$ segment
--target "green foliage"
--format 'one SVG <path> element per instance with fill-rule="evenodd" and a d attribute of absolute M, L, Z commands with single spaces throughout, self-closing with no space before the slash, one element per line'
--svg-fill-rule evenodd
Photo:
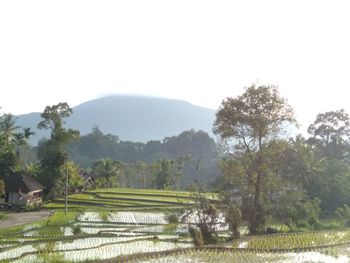
<path fill-rule="evenodd" d="M 62 168 L 68 158 L 67 154 L 64 148 L 65 145 L 73 139 L 79 137 L 79 132 L 75 130 L 62 128 L 64 123 L 63 118 L 69 117 L 72 112 L 72 110 L 67 103 L 61 103 L 51 106 L 47 106 L 41 116 L 44 120 L 37 125 L 39 129 L 51 129 L 51 138 L 48 140 L 40 142 L 38 148 L 38 157 L 41 167 L 41 172 L 39 175 L 39 180 L 46 186 L 49 191 L 55 190 L 54 187 L 59 188 L 59 183 L 63 177 Z"/>
<path fill-rule="evenodd" d="M 319 222 L 320 206 L 321 202 L 320 199 L 316 198 L 309 200 L 303 205 L 302 213 L 306 216 L 307 220 L 307 221 L 312 228 L 316 228 L 317 227 Z"/>
<path fill-rule="evenodd" d="M 216 120 L 214 126 L 214 132 L 220 137 L 227 152 L 227 156 L 234 159 L 235 169 L 240 171 L 236 180 L 241 182 L 240 190 L 243 200 L 245 216 L 247 216 L 251 233 L 257 233 L 263 229 L 266 221 L 266 210 L 265 195 L 268 194 L 270 180 L 269 175 L 275 173 L 268 168 L 275 163 L 275 159 L 271 156 L 278 156 L 284 147 L 284 143 L 276 140 L 285 126 L 294 121 L 293 111 L 284 98 L 280 97 L 277 88 L 273 86 L 262 86 L 256 87 L 253 85 L 247 88 L 243 94 L 235 98 L 228 98 L 223 101 L 221 106 L 216 114 Z M 234 178 L 237 175 L 231 174 Z"/>
<path fill-rule="evenodd" d="M 178 216 L 174 213 L 170 213 L 172 214 L 168 214 L 166 218 L 167 218 L 167 219 L 170 224 L 174 224 L 179 223 L 179 221 Z"/>
<path fill-rule="evenodd" d="M 350 130 L 350 122 L 349 115 L 343 110 L 331 111 L 318 114 L 316 120 L 308 127 L 308 132 L 311 136 L 307 142 L 313 147 L 313 152 L 315 161 L 309 177 L 309 182 L 306 186 L 307 193 L 312 198 L 318 197 L 321 201 L 321 209 L 324 215 L 332 215 L 337 207 L 350 203 L 350 194 L 348 190 L 350 186 L 350 173 L 349 152 L 350 146 L 349 142 Z"/>
<path fill-rule="evenodd" d="M 53 215 L 49 217 L 46 224 L 49 226 L 66 225 L 73 222 L 80 213 L 79 211 L 68 211 L 66 215 L 63 210 L 56 210 Z"/>
<path fill-rule="evenodd" d="M 150 141 L 146 143 L 120 141 L 118 137 L 110 134 L 103 134 L 96 126 L 92 132 L 82 136 L 79 140 L 73 141 L 68 145 L 68 151 L 71 158 L 83 168 L 91 167 L 102 158 L 109 158 L 113 160 L 119 160 L 125 164 L 124 169 L 120 172 L 118 185 L 125 187 L 149 188 L 154 186 L 153 181 L 154 173 L 151 169 L 155 167 L 150 163 L 155 163 L 162 158 L 168 160 L 176 160 L 190 155 L 192 159 L 183 163 L 182 173 L 187 176 L 181 177 L 180 187 L 183 188 L 182 184 L 187 185 L 191 183 L 195 179 L 205 183 L 212 181 L 219 173 L 216 165 L 217 159 L 217 149 L 214 141 L 206 132 L 190 130 L 183 132 L 177 136 L 167 137 L 162 141 Z"/>
<path fill-rule="evenodd" d="M 100 178 L 95 179 L 95 184 L 97 189 L 103 188 L 107 187 L 105 186 L 108 185 L 106 178 L 102 177 L 98 177 Z"/>
<path fill-rule="evenodd" d="M 0 220 L 6 218 L 6 213 L 4 212 L 0 212 Z"/>
<path fill-rule="evenodd" d="M 56 248 L 57 250 L 55 242 L 47 242 L 45 243 L 41 243 L 33 245 L 36 248 L 37 252 L 36 256 L 37 255 L 39 262 L 52 263 L 64 263 L 68 261 L 64 260 L 64 255 L 60 253 L 55 252 Z"/>
<path fill-rule="evenodd" d="M 47 106 L 41 116 L 44 120 L 39 123 L 38 126 L 39 129 L 51 129 L 51 139 L 56 140 L 64 144 L 69 142 L 73 138 L 79 136 L 79 132 L 71 129 L 66 130 L 63 127 L 64 122 L 63 119 L 70 116 L 74 112 L 67 103 L 61 103 L 51 106 Z"/>
<path fill-rule="evenodd" d="M 28 127 L 20 131 L 21 126 L 15 126 L 16 118 L 11 114 L 4 114 L 0 116 L 0 179 L 6 176 L 10 176 L 14 170 L 18 170 L 23 167 L 20 166 L 25 164 L 25 160 L 24 163 L 21 163 L 21 149 L 28 146 L 29 137 L 33 134 Z"/>
<path fill-rule="evenodd" d="M 30 211 L 39 211 L 41 208 L 41 204 L 34 203 L 32 204 L 26 205 L 25 210 L 25 211 L 29 212 Z"/>
<path fill-rule="evenodd" d="M 218 239 L 217 233 L 216 231 L 216 227 L 219 221 L 219 211 L 212 201 L 212 200 L 207 197 L 204 193 L 203 188 L 200 184 L 196 186 L 197 191 L 193 193 L 194 204 L 193 213 L 195 213 L 197 217 L 196 221 L 196 225 L 199 229 L 203 238 L 204 244 L 213 244 L 217 243 Z"/>
<path fill-rule="evenodd" d="M 183 175 L 184 166 L 190 161 L 191 157 L 187 155 L 179 157 L 175 160 L 171 160 L 161 159 L 154 162 L 152 166 L 154 174 L 154 184 L 157 189 L 170 189 L 174 190 L 176 189 L 180 189 L 180 182 L 184 174 Z"/>
<path fill-rule="evenodd" d="M 239 238 L 240 236 L 239 228 L 241 221 L 241 213 L 240 208 L 235 204 L 229 205 L 226 217 L 226 222 L 228 223 L 229 227 L 229 229 L 232 233 L 232 237 L 235 238 Z"/>
<path fill-rule="evenodd" d="M 163 233 L 170 234 L 168 235 L 173 234 L 177 233 L 177 231 L 178 223 L 171 223 L 169 220 L 169 224 L 165 225 L 164 228 L 164 229 Z"/>
<path fill-rule="evenodd" d="M 296 227 L 307 227 L 313 229 L 317 229 L 322 227 L 319 222 L 320 208 L 320 201 L 318 198 L 312 199 L 300 200 L 297 193 L 290 192 L 285 196 L 281 199 L 279 203 L 276 203 L 273 211 L 273 215 L 274 219 L 281 223 L 285 225 L 291 230 Z"/>
<path fill-rule="evenodd" d="M 73 230 L 73 234 L 76 235 L 83 233 L 82 232 L 81 227 L 78 225 L 74 225 L 72 229 Z"/>
<path fill-rule="evenodd" d="M 327 112 L 318 114 L 316 119 L 313 124 L 310 125 L 308 129 L 308 133 L 312 136 L 309 141 L 313 145 L 317 146 L 321 151 L 323 156 L 330 158 L 341 159 L 348 156 L 348 152 L 349 146 L 348 142 L 350 135 L 350 119 L 348 114 L 342 109 L 340 110 Z"/>
<path fill-rule="evenodd" d="M 345 203 L 343 207 L 338 207 L 335 213 L 343 222 L 346 227 L 350 227 L 350 207 L 346 204 Z"/>
<path fill-rule="evenodd" d="M 276 249 L 296 249 L 309 248 L 321 246 L 333 246 L 337 244 L 346 244 L 350 239 L 350 230 L 331 230 L 329 231 L 303 232 L 273 235 L 258 236 L 254 238 L 250 238 L 245 240 L 237 240 L 233 242 L 233 248 L 239 247 L 241 242 L 246 242 L 246 248 L 253 249 L 267 250 Z"/>
<path fill-rule="evenodd" d="M 154 166 L 155 168 L 155 179 L 154 177 L 155 187 L 158 189 L 168 189 L 169 185 L 170 187 L 171 181 L 175 181 L 171 178 L 174 176 L 173 168 L 174 166 L 174 162 L 173 160 L 169 160 L 161 159 L 156 162 Z"/>
<path fill-rule="evenodd" d="M 109 218 L 110 211 L 109 211 L 102 210 L 98 212 L 101 218 L 104 222 L 107 222 L 108 220 L 108 216 Z"/>
<path fill-rule="evenodd" d="M 5 194 L 5 185 L 4 181 L 0 179 L 0 199 L 1 197 L 1 196 Z"/>
<path fill-rule="evenodd" d="M 329 215 L 333 214 L 336 208 L 350 202 L 350 165 L 342 160 L 332 159 L 327 158 L 319 161 L 317 165 L 317 170 L 312 173 L 312 177 L 310 178 L 310 182 L 307 186 L 307 190 L 310 197 L 313 198 L 318 197 L 321 201 L 321 208 L 323 212 Z"/>
<path fill-rule="evenodd" d="M 100 186 L 103 182 L 105 188 L 108 188 L 117 186 L 117 177 L 120 173 L 124 166 L 121 162 L 112 160 L 113 159 L 108 158 L 104 158 L 93 165 L 92 172 L 95 176 L 99 178 L 103 178 L 103 180 L 100 180 L 96 183 Z"/>
<path fill-rule="evenodd" d="M 55 191 L 55 196 L 64 196 L 65 194 L 65 178 L 68 173 L 68 193 L 70 194 L 74 193 L 83 187 L 83 179 L 81 175 L 79 173 L 80 170 L 78 166 L 71 161 L 66 161 L 61 167 L 61 171 L 62 177 L 56 179 L 55 186 L 56 184 Z"/>
<path fill-rule="evenodd" d="M 204 237 L 203 239 L 202 231 L 199 229 L 190 226 L 189 229 L 190 236 L 192 237 L 194 245 L 198 247 L 204 246 L 205 244 Z"/>

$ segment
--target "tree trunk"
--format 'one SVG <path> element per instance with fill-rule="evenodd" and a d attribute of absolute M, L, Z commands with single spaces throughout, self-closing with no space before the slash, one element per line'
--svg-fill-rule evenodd
<path fill-rule="evenodd" d="M 251 230 L 252 234 L 257 234 L 262 231 L 265 224 L 265 219 L 263 206 L 261 200 L 261 173 L 258 173 L 257 178 L 257 180 L 255 186 L 255 192 L 253 210 L 252 216 L 251 227 L 250 232 Z"/>
<path fill-rule="evenodd" d="M 259 152 L 258 158 L 256 164 L 255 164 L 258 170 L 257 171 L 257 176 L 256 180 L 254 184 L 254 202 L 253 200 L 251 219 L 249 222 L 250 226 L 250 230 L 249 228 L 251 234 L 257 234 L 264 230 L 263 229 L 265 225 L 265 217 L 264 210 L 262 202 L 262 190 L 261 190 L 263 171 L 262 172 L 261 168 L 263 165 L 263 159 Z M 261 145 L 260 148 L 261 150 Z"/>

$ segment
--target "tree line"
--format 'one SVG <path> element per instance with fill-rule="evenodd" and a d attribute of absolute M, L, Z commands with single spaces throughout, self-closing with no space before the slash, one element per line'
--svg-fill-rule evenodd
<path fill-rule="evenodd" d="M 219 174 L 217 163 L 218 154 L 214 140 L 206 132 L 190 130 L 183 132 L 177 136 L 167 137 L 161 141 L 155 140 L 145 143 L 122 141 L 116 135 L 104 134 L 98 127 L 94 127 L 90 133 L 81 136 L 77 130 L 64 128 L 65 121 L 73 112 L 67 103 L 60 103 L 52 106 L 47 106 L 41 115 L 43 119 L 38 125 L 38 129 L 47 129 L 51 131 L 50 137 L 42 139 L 37 147 L 30 147 L 29 143 L 30 129 L 25 129 L 21 132 L 21 127 L 15 126 L 15 117 L 10 114 L 1 114 L 1 121 L 5 126 L 0 131 L 3 136 L 16 138 L 22 136 L 22 141 L 13 141 L 10 146 L 12 155 L 7 157 L 3 156 L 0 161 L 0 167 L 8 171 L 1 172 L 0 179 L 10 175 L 14 171 L 22 171 L 33 176 L 46 187 L 47 197 L 54 197 L 63 195 L 65 174 L 69 174 L 69 189 L 71 193 L 84 188 L 84 179 L 81 175 L 82 169 L 96 179 L 92 187 L 133 187 L 152 188 L 185 189 L 192 181 L 197 180 L 206 184 Z M 5 147 L 1 147 L 1 152 L 6 153 Z M 11 123 L 8 123 L 8 115 L 11 119 Z"/>

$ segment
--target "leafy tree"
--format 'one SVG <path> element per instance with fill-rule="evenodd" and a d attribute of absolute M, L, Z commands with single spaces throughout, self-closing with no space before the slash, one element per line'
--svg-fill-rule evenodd
<path fill-rule="evenodd" d="M 144 188 L 149 187 L 149 183 L 151 180 L 150 175 L 151 177 L 151 166 L 146 163 L 147 162 L 141 161 L 137 161 L 134 165 L 135 172 L 136 174 L 136 178 L 141 182 L 142 188 Z"/>
<path fill-rule="evenodd" d="M 294 122 L 294 117 L 292 109 L 287 103 L 285 99 L 280 96 L 276 87 L 272 86 L 262 86 L 256 87 L 253 85 L 247 88 L 244 93 L 236 98 L 228 98 L 223 101 L 221 106 L 216 114 L 216 119 L 213 131 L 218 135 L 225 147 L 227 155 L 231 158 L 235 159 L 237 165 L 241 166 L 242 175 L 245 187 L 241 189 L 243 195 L 244 201 L 247 205 L 249 228 L 251 233 L 256 233 L 261 232 L 265 224 L 266 213 L 263 198 L 264 189 L 269 171 L 269 152 L 268 147 L 271 141 L 280 135 L 286 125 Z"/>
<path fill-rule="evenodd" d="M 209 200 L 205 194 L 203 186 L 198 184 L 193 185 L 195 191 L 192 196 L 194 202 L 194 206 L 193 210 L 191 214 L 196 214 L 196 219 L 195 226 L 199 229 L 200 233 L 198 231 L 192 230 L 191 234 L 193 238 L 195 243 L 199 246 L 203 244 L 212 244 L 217 242 L 217 236 L 216 227 L 219 222 L 219 211 L 215 204 L 210 200 Z"/>
<path fill-rule="evenodd" d="M 320 149 L 322 153 L 322 157 L 326 157 L 339 159 L 344 158 L 348 156 L 349 145 L 350 129 L 350 122 L 349 115 L 342 109 L 340 110 L 327 112 L 318 114 L 316 119 L 313 124 L 309 125 L 308 132 L 312 137 L 308 141 L 313 145 L 314 145 Z"/>
<path fill-rule="evenodd" d="M 184 166 L 190 161 L 190 156 L 183 156 L 174 160 L 170 160 L 162 159 L 158 160 L 154 163 L 153 168 L 155 172 L 155 176 L 154 181 L 156 188 L 161 189 L 171 189 L 175 190 L 180 188 L 180 181 L 183 176 L 183 172 Z"/>
<path fill-rule="evenodd" d="M 171 178 L 173 175 L 173 170 L 174 162 L 175 161 L 171 160 L 159 159 L 161 160 L 156 161 L 153 166 L 156 171 L 155 172 L 154 184 L 157 189 L 168 189 L 171 183 Z"/>
<path fill-rule="evenodd" d="M 110 188 L 108 187 L 113 187 L 113 179 L 117 179 L 117 177 L 119 174 L 123 166 L 121 162 L 113 160 L 109 158 L 105 158 L 93 164 L 92 173 L 98 177 L 100 177 L 104 178 L 105 186 L 105 187 Z"/>
<path fill-rule="evenodd" d="M 350 175 L 349 154 L 350 146 L 349 142 L 350 130 L 350 122 L 349 115 L 342 109 L 340 110 L 327 112 L 318 114 L 316 120 L 308 127 L 308 132 L 311 136 L 308 141 L 313 150 L 314 157 L 316 162 L 311 173 L 309 183 L 306 187 L 308 195 L 312 198 L 318 197 L 321 201 L 321 209 L 324 214 L 333 214 L 336 208 L 350 202 L 350 195 L 348 192 L 350 185 Z"/>
<path fill-rule="evenodd" d="M 324 214 L 333 214 L 337 207 L 350 202 L 350 195 L 349 191 L 350 187 L 350 165 L 340 160 L 332 159 L 323 159 L 318 165 L 318 169 L 313 172 L 310 178 L 310 183 L 308 184 L 307 191 L 310 198 L 318 198 L 322 201 L 320 205 Z"/>
<path fill-rule="evenodd" d="M 120 141 L 118 137 L 110 134 L 103 134 L 101 130 L 97 127 L 94 127 L 91 132 L 85 135 L 80 137 L 79 140 L 75 140 L 69 143 L 68 147 L 68 151 L 72 159 L 82 167 L 91 167 L 94 163 L 103 158 L 108 157 L 112 159 L 121 159 L 117 156 L 118 148 Z"/>
<path fill-rule="evenodd" d="M 273 216 L 276 221 L 285 225 L 291 230 L 296 226 L 298 227 L 308 225 L 312 227 L 317 227 L 318 223 L 318 219 L 320 212 L 320 201 L 318 198 L 312 199 L 308 199 L 298 191 L 289 191 L 281 197 L 279 202 L 274 203 Z"/>
<path fill-rule="evenodd" d="M 55 187 L 55 183 L 59 181 L 63 177 L 62 168 L 65 163 L 68 159 L 68 155 L 64 147 L 68 143 L 72 140 L 79 137 L 79 131 L 70 129 L 66 129 L 63 127 L 64 121 L 63 119 L 69 117 L 73 111 L 67 103 L 61 103 L 51 106 L 47 106 L 41 116 L 44 120 L 38 124 L 38 129 L 47 129 L 51 130 L 51 136 L 49 140 L 40 141 L 38 148 L 38 157 L 41 167 L 41 173 L 39 178 L 44 185 L 50 190 Z"/>
<path fill-rule="evenodd" d="M 39 129 L 51 129 L 51 139 L 59 140 L 65 143 L 69 142 L 72 138 L 77 136 L 80 134 L 76 131 L 71 129 L 66 130 L 63 126 L 64 122 L 63 119 L 68 117 L 74 112 L 67 103 L 61 103 L 51 106 L 47 106 L 41 116 L 44 120 L 39 123 L 38 126 Z"/>
<path fill-rule="evenodd" d="M 305 190 L 310 184 L 311 177 L 313 173 L 317 173 L 319 165 L 319 161 L 316 156 L 317 154 L 315 151 L 305 138 L 299 135 L 294 138 L 290 139 L 288 147 L 280 157 L 284 160 L 282 170 L 282 172 L 288 180 L 292 180 L 296 183 L 300 185 Z"/>
<path fill-rule="evenodd" d="M 62 176 L 56 179 L 55 186 L 55 195 L 58 196 L 63 196 L 65 193 L 65 186 L 66 178 L 65 178 L 68 174 L 68 192 L 69 194 L 74 193 L 78 190 L 82 188 L 83 184 L 83 179 L 79 172 L 80 172 L 79 166 L 77 166 L 74 162 L 70 161 L 68 161 L 63 164 L 61 168 L 61 172 Z"/>
<path fill-rule="evenodd" d="M 163 143 L 163 148 L 170 158 L 178 158 L 182 156 L 190 155 L 194 158 L 203 160 L 207 160 L 211 158 L 215 158 L 217 154 L 216 151 L 216 146 L 214 141 L 206 132 L 200 131 L 196 131 L 192 129 L 183 132 L 177 136 L 168 137 L 164 138 Z"/>

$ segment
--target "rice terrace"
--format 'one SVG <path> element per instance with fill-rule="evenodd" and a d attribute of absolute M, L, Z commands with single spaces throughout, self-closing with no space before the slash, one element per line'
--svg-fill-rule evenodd
<path fill-rule="evenodd" d="M 191 192 L 132 189 L 111 189 L 93 190 L 80 194 L 69 196 L 69 210 L 66 216 L 60 199 L 44 205 L 48 209 L 54 209 L 53 216 L 22 226 L 1 230 L 0 257 L 1 262 L 180 262 L 236 262 L 307 262 L 317 260 L 324 262 L 348 262 L 350 258 L 350 229 L 268 235 L 256 237 L 243 235 L 247 232 L 244 227 L 240 227 L 243 237 L 235 241 L 227 242 L 223 245 L 195 247 L 188 231 L 188 226 L 196 224 L 196 211 L 192 210 L 193 201 Z M 229 236 L 228 225 L 219 218 L 216 227 L 218 235 L 224 238 Z M 215 194 L 205 193 L 206 197 L 215 202 L 219 197 Z M 172 219 L 175 215 L 179 220 Z"/>

